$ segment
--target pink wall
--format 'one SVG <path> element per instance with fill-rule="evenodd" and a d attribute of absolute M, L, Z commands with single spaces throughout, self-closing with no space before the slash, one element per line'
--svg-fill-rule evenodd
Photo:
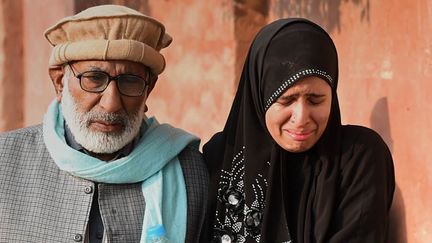
<path fill-rule="evenodd" d="M 44 31 L 49 27 L 55 24 L 60 18 L 73 13 L 73 1 L 43 0 L 33 1 L 35 0 L 23 0 L 23 26 L 25 31 L 23 36 L 24 56 L 24 78 L 25 82 L 24 93 L 24 125 L 41 123 L 40 122 L 48 104 L 55 96 L 55 92 L 48 74 L 47 64 L 49 55 L 51 50 L 51 47 L 43 35 Z"/>
<path fill-rule="evenodd" d="M 234 95 L 236 82 L 249 44 L 257 29 L 267 22 L 280 17 L 297 16 L 307 17 L 319 23 L 330 32 L 339 50 L 340 64 L 340 78 L 339 95 L 344 123 L 361 124 L 376 129 L 383 137 L 393 152 L 398 186 L 392 214 L 393 220 L 391 234 L 393 242 L 408 242 L 413 243 L 432 242 L 432 176 L 432 156 L 427 151 L 432 144 L 432 127 L 425 122 L 432 120 L 432 107 L 428 102 L 432 101 L 427 95 L 432 89 L 432 1 L 428 0 L 384 0 L 380 1 L 364 0 L 335 0 L 329 1 L 307 0 L 270 0 L 266 1 L 192 0 L 142 0 L 140 9 L 162 21 L 174 39 L 172 45 L 164 51 L 167 61 L 167 69 L 160 77 L 157 85 L 148 102 L 150 115 L 156 115 L 161 122 L 168 122 L 199 135 L 204 144 L 213 133 L 222 129 Z M 35 124 L 41 121 L 47 105 L 55 95 L 47 73 L 47 62 L 50 49 L 42 34 L 44 30 L 60 18 L 73 12 L 75 0 L 6 0 L 0 2 L 0 17 L 3 21 L 0 26 L 0 131 L 11 130 L 14 123 L 23 126 Z M 4 21 L 8 21 L 23 27 L 22 35 L 11 35 L 12 31 Z M 10 82 L 10 75 L 24 69 L 22 76 L 22 86 Z M 20 44 L 14 51 L 16 58 L 10 58 L 11 46 Z M 137 1 L 118 1 L 113 2 L 141 3 Z M 17 19 L 18 13 L 22 14 L 22 20 Z M 12 41 L 4 36 L 14 36 Z M 106 0 L 97 2 L 111 2 Z"/>
<path fill-rule="evenodd" d="M 149 99 L 149 113 L 157 116 L 160 121 L 169 122 L 199 135 L 203 142 L 207 141 L 215 132 L 221 130 L 226 118 L 233 98 L 234 88 L 233 83 L 235 72 L 235 51 L 234 26 L 233 21 L 234 15 L 231 1 L 209 0 L 205 1 L 193 0 L 182 0 L 160 1 L 149 1 L 150 14 L 165 24 L 167 31 L 174 39 L 170 47 L 163 51 L 167 60 L 167 67 L 165 71 L 160 77 L 154 92 Z"/>
<path fill-rule="evenodd" d="M 343 108 L 346 115 L 344 120 L 351 122 L 357 121 L 376 129 L 385 137 L 392 150 L 395 162 L 398 188 L 395 206 L 401 208 L 405 208 L 406 228 L 408 242 L 432 242 L 432 234 L 432 180 L 430 176 L 432 172 L 432 155 L 427 152 L 432 143 L 432 128 L 429 123 L 432 118 L 432 108 L 429 94 L 432 90 L 432 49 L 432 1 L 394 1 L 384 4 L 378 0 L 371 4 L 370 22 L 362 24 L 354 22 L 346 24 L 357 27 L 366 34 L 361 38 L 361 32 L 346 32 L 352 38 L 344 38 L 345 34 L 341 32 L 337 37 L 342 48 L 347 51 L 343 54 L 345 71 L 342 76 L 354 83 L 341 86 L 343 96 L 348 102 Z M 351 60 L 354 65 L 349 68 Z M 352 88 L 366 86 L 362 89 Z"/>
<path fill-rule="evenodd" d="M 23 33 L 22 20 L 22 3 L 19 1 L 0 1 L 0 131 L 18 128 L 23 126 L 23 88 L 24 84 L 23 75 L 21 68 L 23 60 L 23 56 L 22 37 Z M 14 22 L 14 26 L 10 24 Z"/>

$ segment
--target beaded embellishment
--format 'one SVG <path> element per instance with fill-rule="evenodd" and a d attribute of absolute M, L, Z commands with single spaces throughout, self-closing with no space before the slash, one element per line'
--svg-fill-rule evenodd
<path fill-rule="evenodd" d="M 267 180 L 259 173 L 252 185 L 253 195 L 247 195 L 253 198 L 252 204 L 248 206 L 245 201 L 244 178 L 245 173 L 244 162 L 245 158 L 244 154 L 245 146 L 233 158 L 230 171 L 222 170 L 220 180 L 220 187 L 218 193 L 218 200 L 224 203 L 225 207 L 223 208 L 224 212 L 216 211 L 216 221 L 214 226 L 216 235 L 222 242 L 229 242 L 244 243 L 249 236 L 257 242 L 260 242 L 261 230 L 262 213 L 265 207 L 265 193 L 268 187 Z M 218 217 L 221 212 L 225 215 L 223 221 Z M 266 165 L 270 166 L 269 161 Z"/>

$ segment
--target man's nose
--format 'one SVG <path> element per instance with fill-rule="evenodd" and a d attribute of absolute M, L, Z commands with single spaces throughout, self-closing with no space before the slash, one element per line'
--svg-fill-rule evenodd
<path fill-rule="evenodd" d="M 103 91 L 102 96 L 99 102 L 99 105 L 107 112 L 114 113 L 120 111 L 122 108 L 122 100 L 121 95 L 118 89 L 116 81 L 112 80 L 111 81 L 105 90 Z"/>

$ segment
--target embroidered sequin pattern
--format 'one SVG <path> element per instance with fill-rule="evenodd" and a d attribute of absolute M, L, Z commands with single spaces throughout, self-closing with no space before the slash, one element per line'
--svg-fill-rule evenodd
<path fill-rule="evenodd" d="M 216 214 L 216 221 L 214 226 L 215 230 L 215 236 L 220 240 L 217 242 L 229 242 L 244 243 L 249 236 L 257 242 L 260 242 L 260 233 L 262 218 L 262 213 L 265 207 L 265 193 L 267 189 L 267 181 L 262 174 L 258 174 L 252 185 L 253 195 L 247 195 L 253 198 L 252 204 L 248 206 L 245 200 L 244 180 L 245 170 L 244 165 L 245 158 L 244 154 L 245 148 L 244 146 L 234 157 L 229 171 L 225 170 L 221 171 L 220 185 L 218 193 L 218 199 L 226 206 L 221 209 L 217 209 Z M 267 161 L 266 165 L 271 165 Z M 223 220 L 219 219 L 222 215 Z M 223 210 L 221 213 L 219 210 Z"/>

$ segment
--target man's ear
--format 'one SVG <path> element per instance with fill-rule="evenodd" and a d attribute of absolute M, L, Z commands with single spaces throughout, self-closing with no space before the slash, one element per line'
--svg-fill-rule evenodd
<path fill-rule="evenodd" d="M 57 99 L 60 103 L 62 96 L 62 92 L 64 87 L 63 78 L 65 69 L 61 66 L 50 66 L 49 69 L 49 74 L 50 76 L 55 89 Z"/>
<path fill-rule="evenodd" d="M 147 96 L 148 98 L 150 94 L 155 86 L 158 79 L 158 76 L 156 75 L 150 74 L 150 84 L 147 90 Z"/>

